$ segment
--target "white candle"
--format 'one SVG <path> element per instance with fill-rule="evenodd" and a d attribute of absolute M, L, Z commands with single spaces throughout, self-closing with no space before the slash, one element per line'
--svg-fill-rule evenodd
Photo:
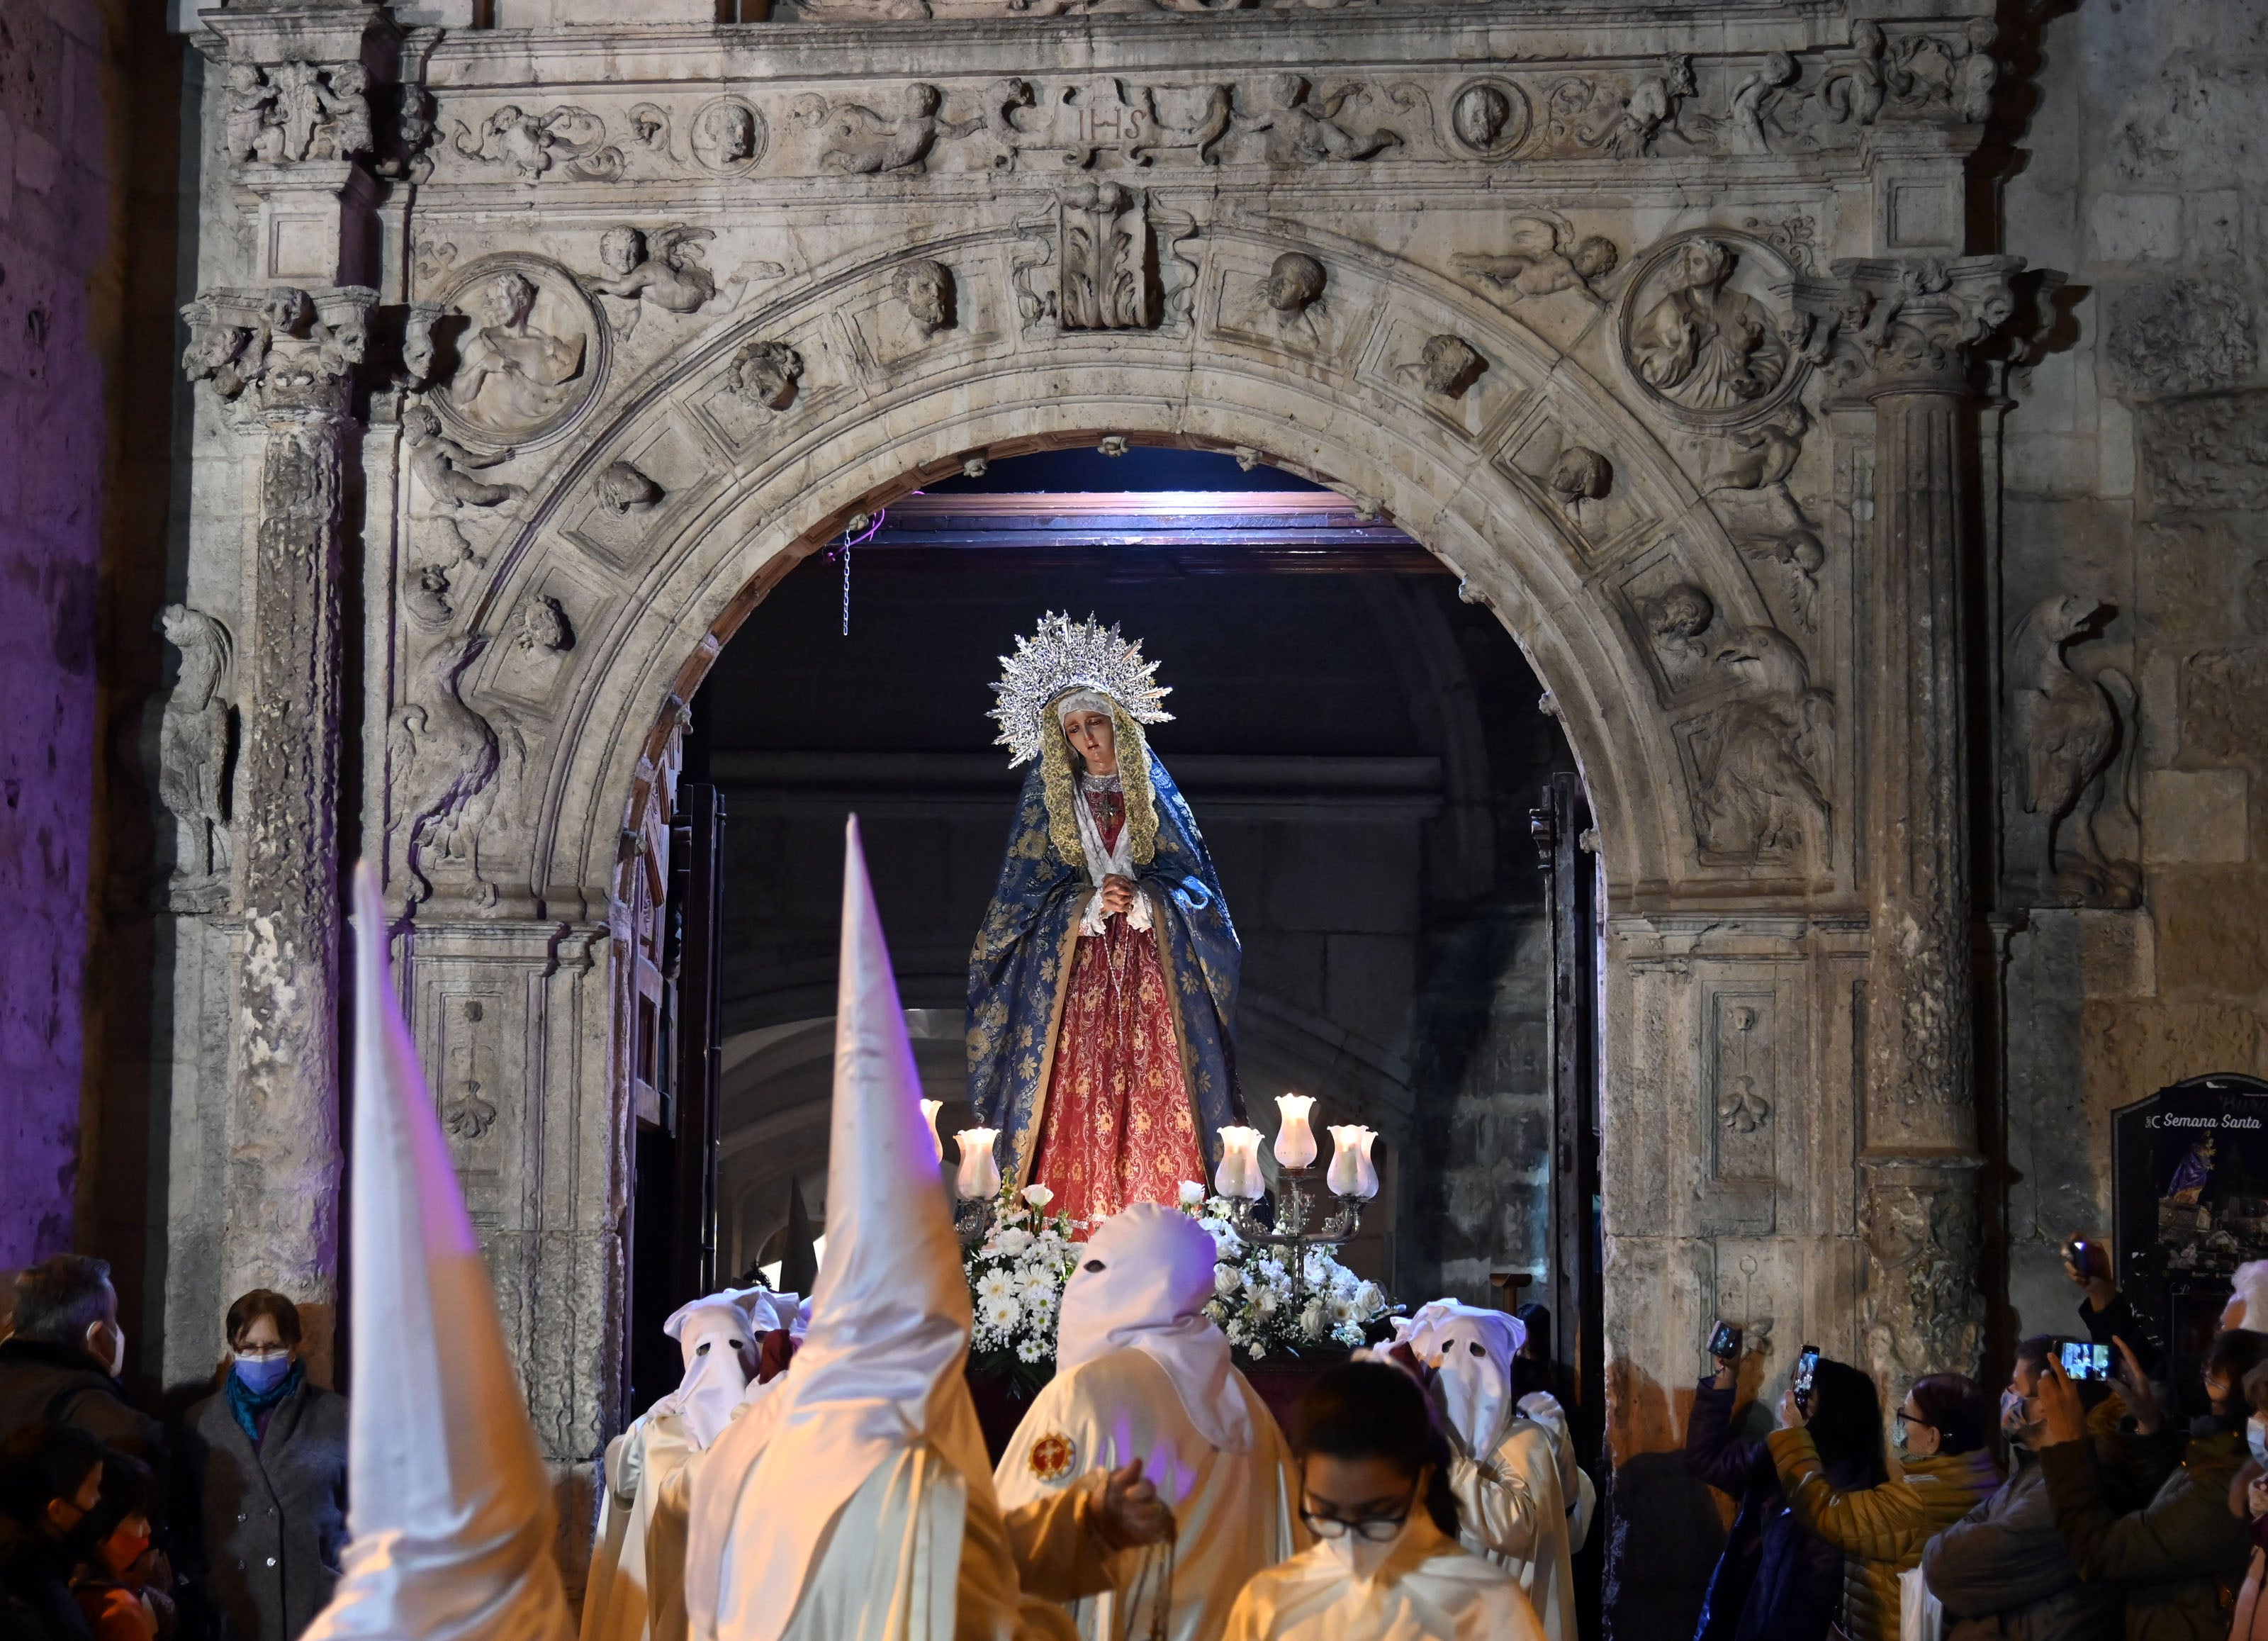
<path fill-rule="evenodd" d="M 936 1159 L 941 1165 L 943 1158 L 942 1138 L 936 1127 L 937 1120 L 942 1109 L 943 1101 L 924 1099 L 919 1102 L 932 1136 Z"/>
<path fill-rule="evenodd" d="M 988 1200 L 998 1192 L 1002 1177 L 992 1151 L 998 1130 L 987 1128 L 976 1128 L 961 1131 L 955 1137 L 961 1152 L 955 1189 L 962 1200 Z"/>
<path fill-rule="evenodd" d="M 1273 1144 L 1273 1153 L 1278 1164 L 1286 1168 L 1301 1169 L 1312 1165 L 1317 1155 L 1317 1144 L 1308 1120 L 1314 1097 L 1288 1093 L 1278 1097 L 1281 1125 Z"/>
<path fill-rule="evenodd" d="M 1264 1193 L 1264 1185 L 1256 1153 L 1263 1137 L 1256 1128 L 1226 1125 L 1219 1130 L 1224 1153 L 1214 1181 L 1219 1195 L 1230 1200 L 1258 1201 Z"/>
<path fill-rule="evenodd" d="M 1363 1148 L 1360 1137 L 1366 1131 L 1355 1125 L 1332 1125 L 1328 1129 L 1334 1144 L 1334 1151 L 1326 1178 L 1328 1187 L 1333 1194 L 1342 1196 L 1361 1196 L 1359 1167 Z"/>

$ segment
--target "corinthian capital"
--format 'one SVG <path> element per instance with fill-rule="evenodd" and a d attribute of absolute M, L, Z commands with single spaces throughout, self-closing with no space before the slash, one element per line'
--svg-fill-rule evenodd
<path fill-rule="evenodd" d="M 181 310 L 191 333 L 182 364 L 191 381 L 209 381 L 218 396 L 232 402 L 249 392 L 262 417 L 292 420 L 346 414 L 352 376 L 366 349 L 368 316 L 377 293 L 365 286 L 334 287 L 311 291 L 295 287 L 279 287 L 209 290 Z"/>
<path fill-rule="evenodd" d="M 1796 307 L 1808 322 L 1805 350 L 1837 384 L 1870 396 L 1894 392 L 1959 392 L 1966 387 L 1970 358 L 1975 348 L 2011 319 L 2018 306 L 2014 278 L 2025 267 L 2024 259 L 2003 254 L 1957 258 L 1852 259 L 1834 262 L 1831 278 L 1800 280 L 1792 294 Z"/>

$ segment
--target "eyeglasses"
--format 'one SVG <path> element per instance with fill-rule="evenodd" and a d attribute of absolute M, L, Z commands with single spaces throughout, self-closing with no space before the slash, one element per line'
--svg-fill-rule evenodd
<path fill-rule="evenodd" d="M 1351 1534 L 1369 1542 L 1381 1542 L 1391 1539 L 1402 1530 L 1416 1505 L 1418 1490 L 1414 1487 L 1397 1512 L 1390 1515 L 1369 1516 L 1355 1521 L 1331 1515 L 1320 1515 L 1302 1508 L 1300 1516 L 1318 1539 L 1335 1540 Z"/>
<path fill-rule="evenodd" d="M 1901 1409 L 1896 1411 L 1896 1417 L 1900 1420 L 1911 1424 L 1919 1425 L 1927 1428 L 1933 1428 L 1926 1418 L 1908 1413 Z"/>

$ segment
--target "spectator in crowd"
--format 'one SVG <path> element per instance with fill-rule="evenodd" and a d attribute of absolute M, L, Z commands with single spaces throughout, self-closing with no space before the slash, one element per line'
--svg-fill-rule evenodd
<path fill-rule="evenodd" d="M 2245 1578 L 2238 1594 L 2230 1636 L 2232 1641 L 2268 1641 L 2268 1602 L 2263 1600 L 2264 1584 L 2268 1584 L 2268 1363 L 2249 1371 L 2242 1382 L 2242 1395 L 2251 1413 L 2247 1426 L 2248 1458 L 2231 1485 L 2229 1502 L 2230 1512 L 2247 1525 L 2254 1547 Z"/>
<path fill-rule="evenodd" d="M 1736 1514 L 1707 1590 L 1694 1641 L 1821 1641 L 1838 1605 L 1843 1580 L 1843 1556 L 1833 1546 L 1804 1531 L 1788 1509 L 1770 1452 L 1763 1441 L 1739 1441 L 1734 1435 L 1737 1361 L 1730 1357 L 1716 1358 L 1714 1373 L 1698 1386 L 1686 1437 L 1685 1462 L 1691 1475 L 1737 1500 Z M 1879 1453 L 1869 1468 L 1843 1465 L 1838 1448 L 1835 1478 L 1845 1487 L 1870 1485 L 1881 1471 Z"/>
<path fill-rule="evenodd" d="M 173 1607 L 158 1572 L 159 1557 L 152 1544 L 153 1475 L 147 1466 L 126 1455 L 114 1453 L 107 1456 L 98 1505 L 80 1527 L 82 1558 L 70 1586 L 95 1641 L 152 1641 L 173 1630 Z"/>
<path fill-rule="evenodd" d="M 78 1549 L 87 1542 L 84 1526 L 99 1502 L 107 1451 L 92 1435 L 73 1425 L 37 1419 L 0 1439 L 0 1631 L 39 1641 L 90 1641 L 90 1630 L 70 1589 L 70 1577 Z"/>
<path fill-rule="evenodd" d="M 2034 1446 L 2043 1428 L 2036 1391 L 2039 1379 L 2059 1342 L 2043 1335 L 2020 1343 L 2007 1387 L 2002 1394 L 2000 1426 L 2010 1445 L 2012 1469 L 2005 1485 L 1929 1542 L 1921 1561 L 1926 1584 L 1945 1609 L 1948 1641 L 2118 1641 L 2124 1605 L 2116 1586 L 2083 1580 L 2058 1527 Z M 2117 1475 L 2120 1445 L 2115 1437 L 2099 1432 L 2091 1438 L 2108 1475 Z M 2079 1385 L 2080 1404 L 2091 1412 L 2110 1396 L 2110 1386 L 2100 1380 Z M 2146 1377 L 2131 1350 L 2122 1348 L 2125 1379 Z M 2120 1508 L 2140 1502 L 2121 1497 Z"/>
<path fill-rule="evenodd" d="M 163 1428 L 131 1407 L 118 1377 L 124 1366 L 126 1337 L 117 1315 L 117 1299 L 106 1262 L 78 1255 L 59 1255 L 21 1270 L 16 1277 L 14 1332 L 0 1343 L 0 1439 L 40 1420 L 63 1423 L 85 1429 L 104 1446 L 141 1460 L 163 1475 L 166 1457 Z"/>
<path fill-rule="evenodd" d="M 348 1400 L 309 1382 L 301 1359 L 302 1321 L 291 1299 L 269 1290 L 254 1290 L 236 1300 L 226 1315 L 225 1331 L 232 1356 L 217 1392 L 194 1405 L 186 1418 L 189 1455 L 201 1505 L 209 1597 L 222 1618 L 228 1641 L 289 1641 L 299 1635 L 332 1595 L 345 1537 Z"/>
<path fill-rule="evenodd" d="M 1871 1487 L 1845 1491 L 1830 1480 L 1824 1454 L 1837 1446 L 1852 1458 L 1845 1469 L 1860 1468 L 1859 1457 L 1880 1445 L 1880 1416 L 1870 1378 L 1822 1360 L 1809 1413 L 1787 1397 L 1781 1407 L 1783 1428 L 1766 1438 L 1783 1490 L 1795 1520 L 1806 1531 L 1834 1546 L 1845 1556 L 1842 1628 L 1853 1641 L 1900 1641 L 1902 1608 L 1900 1573 L 1918 1564 L 1927 1541 L 1996 1491 L 2001 1476 L 1986 1443 L 1989 1427 L 1982 1394 L 1971 1380 L 1959 1374 L 1931 1374 L 1916 1380 L 1896 1413 L 1891 1433 L 1902 1475 Z"/>
<path fill-rule="evenodd" d="M 2162 1479 L 2139 1509 L 2127 1510 L 2088 1435 L 2087 1410 L 2076 1387 L 2051 1359 L 2043 1367 L 2036 1387 L 2044 1428 L 2036 1442 L 2056 1521 L 2081 1577 L 2124 1590 L 2129 1641 L 2219 1641 L 2228 1633 L 2230 1606 L 2250 1558 L 2251 1535 L 2227 1506 L 2232 1483 L 2246 1455 L 2246 1414 L 2237 1392 L 2244 1377 L 2268 1357 L 2268 1334 L 2231 1328 L 2216 1338 L 2205 1360 L 2203 1377 L 2210 1410 L 2193 1423 L 2185 1445 L 2164 1438 L 2164 1417 L 2146 1380 L 2124 1383 L 2135 1433 L 2118 1438 L 2122 1456 L 2139 1466 L 2140 1480 L 2162 1473 Z"/>
<path fill-rule="evenodd" d="M 2102 1344 L 2122 1340 L 2150 1374 L 2162 1371 L 2163 1350 L 2116 1284 L 2109 1244 L 2075 1233 L 2064 1245 L 2064 1267 L 2066 1277 L 2082 1293 L 2078 1313 L 2090 1341 Z"/>
<path fill-rule="evenodd" d="M 1230 1613 L 1225 1641 L 1289 1641 L 1289 1637 L 1329 1637 L 1336 1641 L 1392 1641 L 1403 1637 L 1491 1637 L 1492 1641 L 1543 1641 L 1543 1631 L 1528 1600 L 1510 1574 L 1459 1547 L 1457 1505 L 1447 1483 L 1448 1450 L 1431 1422 L 1425 1394 L 1407 1373 L 1381 1362 L 1349 1362 L 1322 1374 L 1303 1398 L 1294 1425 L 1303 1516 L 1315 1540 L 1309 1548 L 1251 1578 Z"/>

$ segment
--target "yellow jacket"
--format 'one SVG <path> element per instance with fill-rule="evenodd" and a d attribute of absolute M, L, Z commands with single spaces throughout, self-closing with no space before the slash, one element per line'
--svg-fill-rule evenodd
<path fill-rule="evenodd" d="M 1872 1489 L 1843 1492 L 1828 1479 L 1809 1431 L 1800 1427 L 1771 1431 L 1766 1441 L 1791 1510 L 1800 1527 L 1845 1553 L 1844 1627 L 1856 1641 L 1898 1641 L 1901 1613 L 1899 1572 L 1918 1565 L 1926 1542 L 1997 1490 L 2001 1479 L 1989 1450 L 1951 1455 L 1905 1458 L 1902 1475 Z"/>

